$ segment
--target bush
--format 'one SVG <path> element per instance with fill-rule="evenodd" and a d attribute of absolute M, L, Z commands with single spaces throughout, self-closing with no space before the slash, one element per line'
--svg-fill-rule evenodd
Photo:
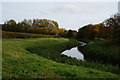
<path fill-rule="evenodd" d="M 2 31 L 2 38 L 50 38 L 57 37 L 55 35 L 51 35 L 39 34 L 26 33 L 14 32 L 10 32 Z"/>

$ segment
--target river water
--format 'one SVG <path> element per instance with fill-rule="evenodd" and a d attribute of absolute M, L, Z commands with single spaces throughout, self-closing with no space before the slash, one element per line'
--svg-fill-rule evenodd
<path fill-rule="evenodd" d="M 83 60 L 84 62 L 84 55 L 79 51 L 78 46 L 74 47 L 69 50 L 66 50 L 62 52 L 62 54 L 67 55 L 69 57 L 75 58 L 79 60 Z M 82 42 L 79 41 L 80 45 L 81 47 L 82 45 L 82 47 L 86 45 L 86 43 Z"/>

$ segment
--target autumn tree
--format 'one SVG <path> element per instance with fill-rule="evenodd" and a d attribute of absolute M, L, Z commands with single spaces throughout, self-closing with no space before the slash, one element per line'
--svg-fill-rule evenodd
<path fill-rule="evenodd" d="M 106 27 L 110 30 L 109 33 L 110 34 L 109 37 L 113 40 L 117 42 L 120 42 L 120 15 L 118 14 L 116 14 L 114 15 L 108 19 L 103 22 L 104 26 L 105 27 Z"/>
<path fill-rule="evenodd" d="M 77 38 L 90 39 L 96 39 L 94 38 L 98 37 L 99 32 L 99 28 L 98 25 L 94 25 L 90 24 L 88 25 L 87 25 L 83 27 L 78 30 Z"/>
<path fill-rule="evenodd" d="M 4 23 L 3 27 L 2 25 L 2 30 L 11 31 L 15 31 L 16 29 L 16 21 L 12 19 Z"/>
<path fill-rule="evenodd" d="M 57 28 L 59 27 L 58 23 L 56 21 L 44 19 L 34 19 L 33 22 L 33 26 L 36 27 L 44 27 Z"/>
<path fill-rule="evenodd" d="M 25 19 L 22 21 L 18 23 L 22 25 L 20 26 L 27 26 L 31 27 L 32 25 L 32 20 L 28 19 L 29 20 Z"/>
<path fill-rule="evenodd" d="M 72 29 L 68 30 L 67 37 L 74 37 L 75 38 L 77 34 L 77 31 L 75 30 L 70 30 Z"/>
<path fill-rule="evenodd" d="M 12 25 L 16 25 L 16 21 L 12 19 L 6 22 L 5 23 L 5 24 Z"/>

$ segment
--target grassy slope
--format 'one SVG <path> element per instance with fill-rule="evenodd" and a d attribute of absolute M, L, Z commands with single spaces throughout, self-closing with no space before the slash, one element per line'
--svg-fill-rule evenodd
<path fill-rule="evenodd" d="M 25 50 L 27 50 L 32 53 L 35 54 L 40 55 L 40 56 L 48 59 L 51 60 L 55 61 L 59 63 L 65 63 L 71 65 L 82 66 L 88 68 L 90 68 L 103 71 L 109 72 L 117 74 L 120 74 L 120 68 L 117 66 L 116 66 L 109 64 L 105 65 L 107 64 L 100 64 L 97 60 L 97 62 L 84 61 L 80 61 L 74 58 L 71 58 L 67 56 L 63 55 L 61 55 L 61 52 L 66 49 L 70 49 L 70 47 L 75 45 L 76 44 L 72 45 L 69 46 L 69 44 L 66 46 L 65 46 L 61 44 L 61 46 L 58 46 L 58 44 L 53 44 L 53 41 L 50 45 L 50 42 L 49 45 L 48 45 L 44 43 L 44 45 L 40 45 L 29 47 Z M 69 42 L 73 42 L 70 38 Z M 81 47 L 77 49 L 82 49 L 82 47 L 78 46 Z M 96 56 L 97 59 L 99 56 Z M 79 43 L 78 45 L 80 45 Z M 52 48 L 51 46 L 52 44 Z"/>
<path fill-rule="evenodd" d="M 35 54 L 33 54 L 25 50 L 29 47 L 37 46 L 39 45 L 43 46 L 47 46 L 51 47 L 60 46 L 57 48 L 63 48 L 61 47 L 71 45 L 75 43 L 76 43 L 76 41 L 63 38 L 57 38 L 59 39 L 52 38 L 46 39 L 48 38 L 42 39 L 36 38 L 38 39 L 3 39 L 3 78 L 20 77 L 24 77 L 41 78 L 51 78 L 49 77 L 56 78 L 72 77 L 87 78 L 95 78 L 99 77 L 103 78 L 108 77 L 108 78 L 117 77 L 117 75 L 109 72 L 100 71 L 88 68 L 73 66 L 65 64 L 55 62 L 39 56 Z M 46 52 L 47 52 L 47 50 L 43 51 Z"/>

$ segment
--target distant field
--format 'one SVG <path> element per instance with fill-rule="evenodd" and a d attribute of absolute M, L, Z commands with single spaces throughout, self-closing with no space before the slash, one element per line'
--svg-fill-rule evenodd
<path fill-rule="evenodd" d="M 43 34 L 38 34 L 26 33 L 18 32 L 14 32 L 2 31 L 2 37 L 5 38 L 52 38 L 57 36 L 53 35 L 49 35 Z"/>
<path fill-rule="evenodd" d="M 3 70 L 3 78 L 72 78 L 70 77 L 79 78 L 117 78 L 118 76 L 119 75 L 108 72 L 102 71 L 95 69 L 90 68 L 86 68 L 82 66 L 74 66 L 66 64 L 56 62 L 45 58 L 40 56 L 40 55 L 35 54 L 30 52 L 26 50 L 27 48 L 36 47 L 41 47 L 42 51 L 39 52 L 41 53 L 45 53 L 51 51 L 53 51 L 54 54 L 59 53 L 58 49 L 66 48 L 65 47 L 73 45 L 77 43 L 77 41 L 75 40 L 63 38 L 33 38 L 31 39 L 3 39 Z M 51 47 L 51 49 L 48 49 L 47 51 L 46 47 Z M 46 56 L 48 56 L 47 54 Z"/>

